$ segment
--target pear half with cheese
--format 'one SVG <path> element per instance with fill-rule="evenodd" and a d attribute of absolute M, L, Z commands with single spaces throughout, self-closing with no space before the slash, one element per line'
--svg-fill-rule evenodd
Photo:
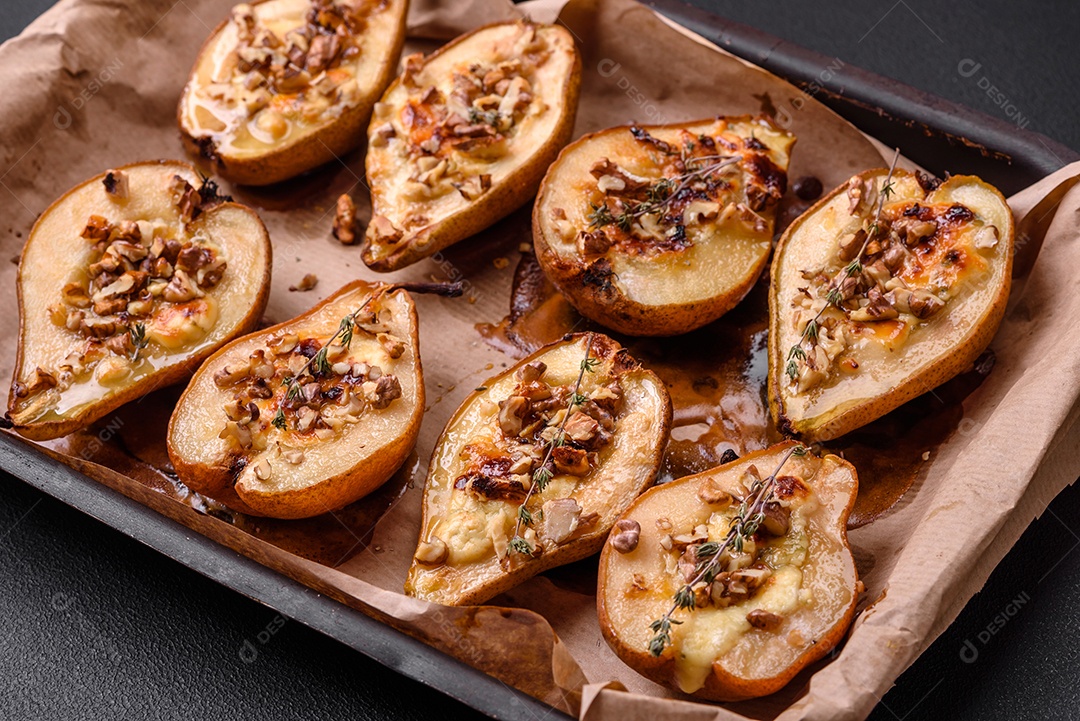
<path fill-rule="evenodd" d="M 185 146 L 193 155 L 210 161 L 219 175 L 238 184 L 265 185 L 278 182 L 326 163 L 358 147 L 375 103 L 392 78 L 404 40 L 408 0 L 263 0 L 234 6 L 231 18 L 217 27 L 201 49 L 177 109 L 178 121 Z"/>
<path fill-rule="evenodd" d="M 425 58 L 413 55 L 405 59 L 403 74 L 392 84 L 376 107 L 368 132 L 367 176 L 372 193 L 373 217 L 367 229 L 362 258 L 367 265 L 377 271 L 394 271 L 485 229 L 532 198 L 546 169 L 571 136 L 578 101 L 581 61 L 572 37 L 564 27 L 520 21 L 489 25 L 462 36 Z"/>
<path fill-rule="evenodd" d="M 769 398 L 774 420 L 781 429 L 809 441 L 829 440 L 862 426 L 952 378 L 970 366 L 991 341 L 1003 317 L 1011 285 L 1014 227 L 1012 213 L 1000 191 L 974 176 L 953 176 L 941 184 L 903 170 L 895 171 L 882 198 L 887 169 L 863 172 L 826 196 L 791 225 L 779 243 L 772 266 L 769 348 Z"/>
<path fill-rule="evenodd" d="M 278 518 L 305 518 L 337 510 L 377 489 L 403 464 L 415 444 L 425 403 L 415 308 L 408 292 L 383 284 L 354 281 L 298 317 L 234 341 L 210 358 L 194 377 L 173 411 L 168 430 L 168 451 L 177 474 L 186 485 L 241 512 Z"/>
<path fill-rule="evenodd" d="M 36 441 L 60 437 L 97 420 L 130 400 L 188 377 L 206 357 L 232 338 L 255 327 L 267 302 L 271 270 L 271 248 L 268 233 L 254 210 L 218 197 L 214 183 L 202 180 L 187 163 L 164 161 L 139 163 L 108 171 L 75 187 L 45 210 L 31 231 L 20 259 L 18 281 L 20 336 L 7 416 L 19 433 Z"/>
<path fill-rule="evenodd" d="M 549 568 L 597 553 L 617 517 L 654 478 L 662 459 L 673 411 L 664 385 L 655 374 L 641 367 L 625 350 L 605 335 L 590 333 L 569 336 L 538 351 L 504 373 L 489 380 L 468 397 L 447 424 L 432 455 L 425 487 L 419 542 L 405 587 L 407 594 L 445 605 L 478 604 Z"/>
<path fill-rule="evenodd" d="M 581 314 L 619 332 L 639 336 L 664 336 L 684 333 L 711 322 L 735 306 L 753 286 L 765 266 L 771 250 L 777 206 L 786 189 L 788 163 L 795 137 L 762 117 L 744 116 L 649 127 L 623 126 L 587 135 L 566 148 L 546 175 L 534 207 L 533 234 L 537 258 L 546 275 Z"/>
<path fill-rule="evenodd" d="M 737 461 L 651 489 L 634 502 L 618 522 L 600 557 L 597 599 L 602 634 L 621 660 L 652 681 L 710 700 L 733 701 L 763 696 L 780 690 L 803 668 L 826 655 L 842 638 L 853 619 L 857 597 L 857 574 L 846 536 L 846 521 L 855 501 L 858 483 L 854 467 L 836 456 L 793 455 L 780 465 L 795 444 L 789 442 L 747 455 Z M 766 505 L 765 519 L 740 552 L 732 548 L 722 551 L 712 583 L 702 580 L 692 586 L 693 607 L 676 609 L 671 617 L 670 643 L 654 656 L 656 631 L 651 625 L 671 609 L 677 592 L 694 580 L 710 557 L 698 557 L 698 551 L 724 540 L 743 500 L 755 482 L 766 478 L 778 469 L 773 500 Z"/>

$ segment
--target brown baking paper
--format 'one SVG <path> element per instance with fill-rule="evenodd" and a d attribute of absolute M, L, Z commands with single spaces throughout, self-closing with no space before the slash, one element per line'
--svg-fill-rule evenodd
<path fill-rule="evenodd" d="M 487 342 L 476 325 L 497 323 L 506 315 L 519 245 L 531 239 L 527 207 L 474 238 L 390 277 L 411 280 L 464 280 L 468 291 L 462 300 L 416 297 L 429 405 L 414 457 L 382 490 L 333 516 L 290 522 L 246 518 L 191 494 L 169 476 L 163 429 L 178 391 L 158 391 L 68 438 L 36 447 L 107 485 L 213 539 L 440 649 L 567 713 L 590 719 L 715 718 L 862 719 L 915 657 L 948 625 L 1029 523 L 1080 470 L 1073 450 L 1080 439 L 1075 402 L 1080 392 L 1080 359 L 1076 355 L 1080 302 L 1070 270 L 1080 264 L 1078 163 L 1009 199 L 1019 222 L 1017 280 L 1005 322 L 993 344 L 997 365 L 979 386 L 964 397 L 908 490 L 890 511 L 850 534 L 866 592 L 859 617 L 842 649 L 770 698 L 724 706 L 695 702 L 647 681 L 619 662 L 601 639 L 595 615 L 595 561 L 554 570 L 481 607 L 447 609 L 406 597 L 400 592 L 417 534 L 426 459 L 447 419 L 470 390 L 511 363 L 519 348 Z M 174 122 L 176 102 L 201 42 L 228 13 L 227 4 L 210 0 L 130 0 L 106 4 L 85 0 L 64 0 L 0 50 L 0 125 L 3 129 L 1 249 L 14 260 L 37 215 L 69 187 L 110 167 L 137 160 L 184 157 Z M 630 0 L 574 1 L 561 10 L 561 18 L 579 39 L 583 54 L 583 87 L 576 134 L 630 121 L 656 123 L 768 110 L 799 137 L 790 176 L 815 175 L 829 189 L 859 170 L 883 165 L 879 146 L 801 91 L 677 28 Z M 365 219 L 369 211 L 361 151 L 273 189 L 229 189 L 235 197 L 259 210 L 274 243 L 274 282 L 266 319 L 275 322 L 294 316 L 355 277 L 380 278 L 363 267 L 357 249 L 340 246 L 329 236 L 335 198 L 352 192 Z M 445 3 L 415 2 L 410 14 L 410 49 L 430 49 L 438 39 L 525 12 L 553 20 L 560 4 L 544 0 L 515 8 L 498 0 Z M 12 312 L 0 316 L 0 338 L 7 340 L 0 373 L 11 375 L 18 323 Z M 14 308 L 16 265 L 0 267 L 0 295 Z M 308 272 L 320 278 L 314 292 L 288 292 Z M 764 437 L 727 438 L 741 450 L 762 445 Z M 789 220 L 803 207 L 791 201 L 783 216 Z"/>

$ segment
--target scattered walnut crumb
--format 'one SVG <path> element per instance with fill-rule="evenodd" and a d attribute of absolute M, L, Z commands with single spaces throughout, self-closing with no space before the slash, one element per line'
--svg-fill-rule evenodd
<path fill-rule="evenodd" d="M 507 258 L 499 256 L 493 260 L 493 265 L 495 268 L 500 270 L 505 268 L 509 265 L 509 261 Z"/>
<path fill-rule="evenodd" d="M 304 275 L 300 282 L 296 285 L 288 287 L 290 292 L 305 292 L 314 289 L 318 283 L 318 279 L 316 275 L 311 273 Z"/>
<path fill-rule="evenodd" d="M 350 195 L 346 193 L 339 196 L 336 206 L 336 213 L 333 226 L 333 236 L 344 245 L 352 245 L 357 241 L 356 228 L 356 206 Z"/>
<path fill-rule="evenodd" d="M 533 252 L 533 247 L 531 243 L 525 242 L 519 243 L 519 252 L 527 254 Z"/>
<path fill-rule="evenodd" d="M 106 173 L 102 181 L 107 194 L 115 200 L 124 200 L 128 198 L 129 192 L 127 175 L 123 171 L 109 169 Z"/>

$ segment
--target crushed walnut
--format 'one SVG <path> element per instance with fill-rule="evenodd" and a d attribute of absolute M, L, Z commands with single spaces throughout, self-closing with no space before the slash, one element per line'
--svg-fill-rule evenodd
<path fill-rule="evenodd" d="M 693 244 L 687 229 L 734 219 L 745 223 L 757 232 L 769 232 L 772 226 L 761 213 L 776 206 L 786 189 L 786 173 L 771 160 L 768 147 L 752 136 L 742 137 L 730 131 L 724 122 L 716 133 L 695 136 L 686 130 L 679 131 L 677 140 L 663 141 L 638 126 L 629 130 L 635 141 L 647 150 L 660 177 L 641 176 L 605 157 L 595 162 L 589 170 L 597 184 L 589 199 L 588 228 L 577 230 L 565 220 L 565 210 L 558 209 L 567 233 L 576 233 L 579 252 L 588 259 L 603 256 L 613 246 L 625 253 L 648 254 L 683 250 Z"/>
<path fill-rule="evenodd" d="M 837 240 L 835 252 L 827 268 L 801 271 L 806 284 L 792 301 L 794 329 L 803 339 L 788 361 L 787 373 L 792 391 L 801 394 L 824 383 L 837 369 L 843 374 L 857 371 L 860 364 L 846 353 L 891 323 L 895 329 L 888 334 L 891 344 L 902 342 L 907 330 L 920 326 L 941 312 L 966 270 L 986 267 L 982 254 L 992 252 L 998 236 L 997 227 L 979 222 L 972 211 L 960 203 L 929 203 L 919 200 L 904 199 L 881 203 L 880 218 L 873 213 L 881 198 L 874 182 L 856 176 L 847 185 L 848 211 L 853 220 Z"/>
<path fill-rule="evenodd" d="M 60 300 L 46 309 L 53 323 L 83 340 L 55 369 L 37 369 L 36 373 L 52 378 L 51 384 L 32 378 L 29 383 L 19 383 L 16 395 L 22 398 L 53 387 L 63 390 L 92 372 L 99 382 L 107 383 L 127 377 L 153 336 L 164 343 L 167 335 L 188 338 L 205 335 L 205 323 L 214 316 L 204 297 L 220 283 L 228 267 L 224 253 L 198 232 L 173 227 L 161 220 L 124 220 L 113 222 L 97 214 L 90 216 L 80 234 L 91 247 L 86 266 L 79 268 L 59 290 Z M 183 220 L 189 221 L 204 208 L 203 194 L 177 175 L 175 199 Z M 106 193 L 115 200 L 126 200 L 130 192 L 125 172 L 112 170 L 102 178 Z M 205 194 L 216 202 L 216 188 Z"/>
<path fill-rule="evenodd" d="M 725 608 L 751 600 L 765 587 L 776 571 L 770 547 L 787 535 L 791 527 L 792 501 L 808 496 L 809 490 L 800 478 L 793 476 L 777 477 L 775 499 L 764 505 L 765 520 L 737 551 L 735 546 L 723 550 L 716 565 L 717 571 L 711 580 L 701 579 L 691 588 L 694 595 L 694 608 L 712 607 Z M 725 535 L 738 505 L 745 500 L 726 494 L 724 509 L 714 510 L 708 522 L 680 532 L 667 526 L 669 532 L 660 536 L 659 545 L 662 551 L 670 554 L 671 561 L 667 566 L 679 577 L 679 582 L 688 584 L 698 578 L 703 564 L 712 560 L 707 544 L 716 547 L 716 539 Z M 783 619 L 770 617 L 751 611 L 747 620 L 756 628 L 774 630 Z M 756 466 L 750 465 L 742 484 L 747 487 L 760 478 Z M 719 496 L 719 489 L 708 488 L 711 499 Z M 612 540 L 620 552 L 625 552 Z M 627 530 L 620 527 L 621 534 Z"/>
<path fill-rule="evenodd" d="M 402 387 L 397 377 L 379 366 L 351 358 L 348 347 L 339 343 L 327 344 L 315 337 L 302 338 L 296 333 L 284 331 L 271 336 L 264 346 L 222 367 L 212 378 L 218 387 L 231 392 L 231 398 L 224 406 L 225 422 L 219 434 L 237 451 L 265 451 L 272 441 L 286 463 L 297 466 L 306 459 L 302 446 L 313 441 L 335 440 L 344 427 L 358 422 L 365 413 L 385 409 L 402 396 Z M 390 339 L 388 343 L 399 344 L 374 313 L 357 320 L 356 331 Z M 326 364 L 322 365 L 310 362 L 324 350 Z"/>
<path fill-rule="evenodd" d="M 314 274 L 308 274 L 304 275 L 300 281 L 295 285 L 289 287 L 289 292 L 305 292 L 314 289 L 318 283 L 318 277 Z"/>
<path fill-rule="evenodd" d="M 236 45 L 231 56 L 231 74 L 197 89 L 199 102 L 228 107 L 230 120 L 230 132 L 244 127 L 256 139 L 269 143 L 284 138 L 294 124 L 316 122 L 360 101 L 360 92 L 351 61 L 362 52 L 362 36 L 371 15 L 386 10 L 386 4 L 378 2 L 342 2 L 335 0 L 310 0 L 303 23 L 280 34 L 281 28 L 261 17 L 255 5 L 244 3 L 232 8 L 231 22 L 236 34 Z"/>
<path fill-rule="evenodd" d="M 354 201 L 348 193 L 341 194 L 336 203 L 336 211 L 332 231 L 335 238 L 344 245 L 351 245 L 357 243 L 357 228 L 356 207 Z"/>
<path fill-rule="evenodd" d="M 582 403 L 575 405 L 566 418 L 568 403 L 574 387 L 570 385 L 551 385 L 544 378 L 548 368 L 542 361 L 533 361 L 517 371 L 515 389 L 498 404 L 496 423 L 498 428 L 495 438 L 471 443 L 461 452 L 467 469 L 453 482 L 453 487 L 484 501 L 501 500 L 519 504 L 525 499 L 533 483 L 533 475 L 545 458 L 545 454 L 564 419 L 563 442 L 552 447 L 549 471 L 554 475 L 586 477 L 595 469 L 601 452 L 612 443 L 616 418 L 624 401 L 621 383 L 615 378 L 585 394 Z M 573 498 L 557 498 L 544 501 L 541 511 L 543 523 L 539 528 L 539 539 L 549 546 L 554 547 L 595 526 L 600 517 L 594 512 L 585 512 Z M 543 544 L 530 542 L 533 553 L 543 553 Z"/>
<path fill-rule="evenodd" d="M 543 109 L 536 96 L 537 71 L 552 54 L 548 44 L 532 23 L 521 22 L 517 38 L 497 58 L 463 64 L 446 79 L 427 78 L 423 72 L 423 58 L 418 55 L 406 57 L 402 83 L 409 95 L 399 113 L 372 129 L 370 142 L 375 148 L 394 144 L 410 170 L 403 194 L 407 200 L 426 201 L 455 193 L 467 201 L 476 200 L 489 192 L 493 181 L 486 167 L 506 155 L 510 143 L 528 116 Z M 426 224 L 426 216 L 415 213 L 403 219 L 404 228 L 398 228 L 383 216 L 373 217 L 370 234 L 380 243 L 391 244 L 400 239 L 405 229 Z"/>

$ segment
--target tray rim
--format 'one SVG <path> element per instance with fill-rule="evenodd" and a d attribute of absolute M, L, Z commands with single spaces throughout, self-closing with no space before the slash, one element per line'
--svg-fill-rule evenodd
<path fill-rule="evenodd" d="M 196 535 L 186 526 L 46 455 L 9 432 L 0 433 L 0 470 L 212 580 L 341 643 L 394 670 L 495 719 L 519 719 L 524 709 L 537 718 L 572 718 L 562 712 L 402 632 L 202 535 Z M 1023 158 L 1033 172 L 1048 174 L 1080 158 L 1079 152 L 1039 133 L 1013 126 L 1003 120 L 848 63 L 845 67 L 845 82 L 820 80 L 820 71 L 832 58 L 680 0 L 645 0 L 644 5 L 706 38 L 723 49 L 774 74 L 803 89 L 815 82 L 826 95 L 819 99 L 847 120 L 843 108 L 873 109 L 882 116 L 906 125 L 909 132 L 934 132 L 978 152 L 995 163 L 1013 164 L 1013 158 Z M 199 544 L 200 553 L 192 554 L 193 543 Z"/>

